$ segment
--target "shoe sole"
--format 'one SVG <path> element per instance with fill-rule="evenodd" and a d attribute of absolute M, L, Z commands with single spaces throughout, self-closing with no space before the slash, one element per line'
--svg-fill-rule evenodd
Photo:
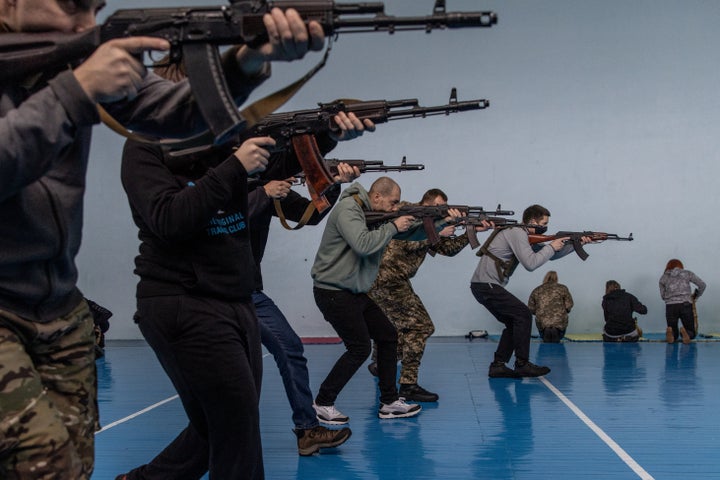
<path fill-rule="evenodd" d="M 304 456 L 310 456 L 320 451 L 321 448 L 332 448 L 337 447 L 341 445 L 347 441 L 351 436 L 352 432 L 348 432 L 347 436 L 343 437 L 340 439 L 330 442 L 323 443 L 319 443 L 307 448 L 301 449 L 299 447 L 298 451 L 299 455 Z"/>
<path fill-rule="evenodd" d="M 417 415 L 421 412 L 422 408 L 419 408 L 416 410 L 403 413 L 386 413 L 378 412 L 378 417 L 381 419 L 386 419 L 407 418 L 412 417 Z"/>
<path fill-rule="evenodd" d="M 418 402 L 429 403 L 437 402 L 440 398 L 438 396 L 432 397 L 428 396 L 428 397 L 421 396 L 407 395 L 401 395 L 403 394 L 399 395 L 407 400 Z"/>
<path fill-rule="evenodd" d="M 349 418 L 344 420 L 331 420 L 323 418 L 319 416 L 316 416 L 319 422 L 329 425 L 344 425 L 349 423 Z"/>
<path fill-rule="evenodd" d="M 689 344 L 691 341 L 691 339 L 689 335 L 685 329 L 681 327 L 680 332 L 682 339 L 682 343 L 685 344 Z"/>

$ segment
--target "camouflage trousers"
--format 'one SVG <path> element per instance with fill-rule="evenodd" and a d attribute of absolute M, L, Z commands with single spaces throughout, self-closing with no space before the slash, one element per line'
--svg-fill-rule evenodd
<path fill-rule="evenodd" d="M 30 322 L 0 309 L 0 479 L 65 480 L 90 479 L 94 465 L 94 433 L 98 428 L 97 388 L 94 346 L 93 319 L 86 303 L 82 301 L 72 312 L 49 323 Z"/>
<path fill-rule="evenodd" d="M 395 285 L 392 288 L 374 289 L 369 292 L 369 296 L 377 303 L 397 330 L 398 338 L 398 359 L 401 363 L 400 384 L 417 384 L 420 365 L 426 346 L 427 340 L 435 331 L 434 325 L 420 298 L 416 295 L 409 284 Z M 377 347 L 373 344 L 372 360 L 376 362 L 377 352 Z"/>

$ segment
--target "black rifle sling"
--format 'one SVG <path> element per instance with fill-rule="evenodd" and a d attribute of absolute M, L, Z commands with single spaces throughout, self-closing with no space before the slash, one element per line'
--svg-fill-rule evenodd
<path fill-rule="evenodd" d="M 513 274 L 519 263 L 517 258 L 514 254 L 509 260 L 504 261 L 489 251 L 489 246 L 498 234 L 508 226 L 503 228 L 496 228 L 493 232 L 487 239 L 476 254 L 479 257 L 486 255 L 494 261 L 500 281 L 502 282 Z"/>
<path fill-rule="evenodd" d="M 244 109 L 240 111 L 240 117 L 245 119 L 246 128 L 250 128 L 266 116 L 270 114 L 292 98 L 302 86 L 306 83 L 321 69 L 325 66 L 331 49 L 331 43 L 329 39 L 328 45 L 321 61 L 302 77 L 289 85 L 256 101 Z M 110 115 L 101 105 L 97 106 L 102 121 L 112 130 L 128 139 L 142 143 L 159 144 L 164 146 L 171 150 L 179 150 L 198 147 L 213 142 L 213 136 L 209 131 L 184 139 L 171 139 L 159 140 L 132 133 Z"/>

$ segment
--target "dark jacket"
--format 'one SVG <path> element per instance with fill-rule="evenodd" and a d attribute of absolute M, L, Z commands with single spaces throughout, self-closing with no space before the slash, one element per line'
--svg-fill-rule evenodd
<path fill-rule="evenodd" d="M 140 255 L 136 257 L 135 273 L 141 277 L 137 287 L 137 298 L 165 295 L 193 294 L 229 301 L 248 301 L 254 289 L 254 266 L 248 228 L 247 173 L 237 158 L 224 149 L 204 155 L 203 160 L 180 169 L 170 169 L 163 161 L 162 151 L 155 146 L 128 141 L 124 148 L 121 174 L 123 186 L 128 196 L 134 221 L 139 229 Z"/>
<path fill-rule="evenodd" d="M 0 307 L 32 321 L 47 322 L 66 314 L 83 298 L 76 285 L 78 277 L 75 259 L 80 247 L 83 218 L 83 200 L 92 126 L 99 123 L 99 116 L 95 105 L 82 89 L 70 70 L 57 74 L 48 74 L 53 79 L 34 82 L 20 81 L 0 86 L 0 171 L 0 223 L 2 230 L 0 237 Z M 201 131 L 205 126 L 193 101 L 187 81 L 174 85 L 151 73 L 145 77 L 135 100 L 110 104 L 105 107 L 115 118 L 134 131 L 154 135 L 179 136 Z M 241 78 L 242 88 L 236 92 L 239 99 L 244 99 L 258 82 L 266 77 L 258 78 L 256 82 Z"/>
<path fill-rule="evenodd" d="M 610 335 L 623 335 L 633 332 L 636 327 L 633 312 L 643 314 L 647 314 L 647 307 L 640 302 L 634 295 L 628 293 L 622 289 L 612 291 L 604 296 L 602 302 L 602 307 L 604 312 L 605 324 L 604 331 Z"/>

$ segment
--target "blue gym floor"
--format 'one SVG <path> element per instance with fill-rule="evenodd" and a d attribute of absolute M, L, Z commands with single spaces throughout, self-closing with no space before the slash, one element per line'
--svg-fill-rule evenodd
<path fill-rule="evenodd" d="M 517 380 L 487 378 L 487 370 L 497 343 L 491 339 L 433 338 L 427 347 L 419 384 L 441 395 L 438 404 L 425 404 L 422 413 L 413 419 L 378 420 L 375 380 L 363 366 L 341 394 L 335 406 L 351 418 L 352 437 L 342 446 L 311 457 L 298 457 L 287 400 L 272 356 L 265 356 L 261 406 L 261 420 L 266 478 L 271 479 L 607 479 L 720 479 L 720 342 L 694 342 L 688 345 L 647 342 L 632 344 L 605 344 L 597 342 L 567 342 L 560 344 L 531 343 L 531 360 L 553 368 L 545 378 Z M 150 460 L 187 424 L 180 402 L 150 348 L 142 341 L 112 341 L 107 344 L 105 358 L 98 361 L 100 414 L 104 429 L 96 435 L 96 467 L 93 479 L 105 480 Z M 306 345 L 313 392 L 343 349 L 342 345 Z"/>

